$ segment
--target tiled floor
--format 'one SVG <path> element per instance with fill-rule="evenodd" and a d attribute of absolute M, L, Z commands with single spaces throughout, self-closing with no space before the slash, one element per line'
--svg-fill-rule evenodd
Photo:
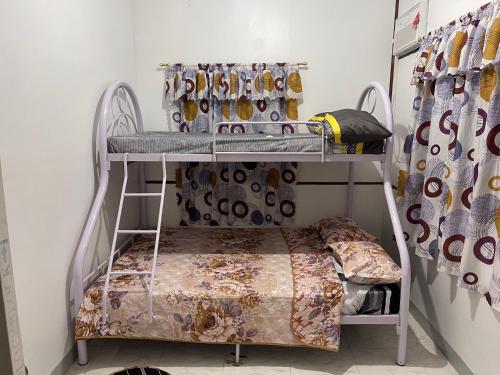
<path fill-rule="evenodd" d="M 410 318 L 407 366 L 401 367 L 394 364 L 397 339 L 394 326 L 347 326 L 343 328 L 341 350 L 337 353 L 305 348 L 291 348 L 264 346 L 242 346 L 242 354 L 248 356 L 242 360 L 243 365 L 238 368 L 226 363 L 235 347 L 230 345 L 212 345 L 124 340 L 97 340 L 89 343 L 89 365 L 81 366 L 75 363 L 68 373 L 70 375 L 83 374 L 106 375 L 126 367 L 146 365 L 163 369 L 174 375 L 278 375 L 282 374 L 305 375 L 341 374 L 352 375 L 404 374 L 425 375 L 441 374 L 445 375 L 458 374 L 436 348 L 431 340 L 413 318 Z"/>

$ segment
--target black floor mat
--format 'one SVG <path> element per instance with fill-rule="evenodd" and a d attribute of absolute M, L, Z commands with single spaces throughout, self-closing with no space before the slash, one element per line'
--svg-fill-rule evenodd
<path fill-rule="evenodd" d="M 112 374 L 110 375 L 171 375 L 165 371 L 159 369 L 147 367 L 133 367 L 135 368 L 131 368 L 119 371 Z"/>

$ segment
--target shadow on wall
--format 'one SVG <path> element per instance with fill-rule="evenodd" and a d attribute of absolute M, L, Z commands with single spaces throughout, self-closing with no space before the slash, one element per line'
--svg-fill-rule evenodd
<path fill-rule="evenodd" d="M 85 261 L 85 265 L 90 265 L 92 269 L 88 270 L 84 266 L 84 279 L 89 272 L 97 270 L 97 266 L 108 258 L 111 246 L 111 242 L 118 208 L 120 195 L 116 193 L 121 187 L 123 177 L 122 168 L 111 168 L 109 179 L 109 183 L 101 212 L 97 221 L 96 226 L 92 234 L 86 258 L 91 260 Z M 72 290 L 73 272 L 73 268 L 76 252 L 84 231 L 84 227 L 90 216 L 93 201 L 94 201 L 99 185 L 99 164 L 97 146 L 99 119 L 104 93 L 104 91 L 100 98 L 95 110 L 92 131 L 93 185 L 93 189 L 89 203 L 89 208 L 84 220 L 81 223 L 81 231 L 78 240 L 74 249 L 72 261 L 67 273 L 66 282 L 66 309 L 68 332 L 72 333 L 67 339 L 66 347 L 71 347 L 74 343 L 73 335 L 75 324 L 75 314 L 79 311 L 79 306 L 75 306 L 74 301 L 74 291 Z M 132 176 L 129 180 L 129 186 L 133 185 L 135 181 Z M 91 282 L 101 273 L 98 273 L 91 278 Z M 129 175 L 135 176 L 134 169 Z"/>
<path fill-rule="evenodd" d="M 414 254 L 414 248 L 410 248 L 410 252 L 412 256 L 412 276 L 412 282 L 416 282 L 421 286 L 425 285 L 432 286 L 440 274 L 449 278 L 449 287 L 450 293 L 449 300 L 450 304 L 453 304 L 456 298 L 459 288 L 466 290 L 459 286 L 459 278 L 455 275 L 448 275 L 437 270 L 437 260 L 429 260 L 425 262 L 426 273 L 424 271 L 424 267 L 419 257 Z M 484 296 L 471 290 L 467 290 L 470 303 L 470 316 L 473 321 L 476 317 L 478 307 L 480 303 L 486 303 Z M 431 303 L 426 303 L 425 306 L 426 312 L 429 320 L 437 324 L 437 315 Z M 421 291 L 424 301 L 431 302 L 431 297 L 430 288 L 421 288 Z M 500 321 L 500 311 L 492 310 L 493 315 L 499 323 Z M 439 330 L 439 326 L 434 328 Z"/>
<path fill-rule="evenodd" d="M 73 250 L 73 255 L 71 263 L 67 273 L 66 282 L 66 300 L 68 303 L 66 309 L 68 332 L 74 333 L 75 322 L 74 319 L 75 315 L 79 309 L 79 306 L 74 306 L 74 294 L 72 290 L 73 268 L 76 252 L 84 231 L 84 223 L 86 223 L 90 217 L 92 201 L 96 195 L 99 184 L 98 166 L 97 141 L 99 118 L 99 114 L 102 104 L 104 93 L 103 93 L 100 98 L 94 114 L 93 126 L 92 129 L 92 154 L 93 160 L 92 165 L 94 166 L 93 171 L 93 187 L 92 197 L 87 214 L 81 226 L 82 229 L 77 241 L 76 246 Z M 106 207 L 101 213 L 95 231 L 95 243 L 99 243 L 103 234 L 103 229 L 110 233 L 111 227 L 108 215 L 108 210 Z M 98 260 L 98 256 L 97 245 L 92 256 L 92 265 Z M 74 344 L 73 334 L 67 338 L 66 347 Z M 106 201 L 103 205 L 106 206 Z"/>

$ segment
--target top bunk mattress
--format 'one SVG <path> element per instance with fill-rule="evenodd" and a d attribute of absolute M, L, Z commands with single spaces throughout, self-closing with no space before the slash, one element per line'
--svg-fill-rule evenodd
<path fill-rule="evenodd" d="M 161 153 L 174 154 L 213 154 L 213 135 L 208 133 L 191 133 L 153 131 L 120 136 L 110 136 L 107 141 L 109 153 L 144 153 L 157 154 Z M 306 152 L 321 152 L 322 139 L 320 135 L 309 133 L 281 134 L 263 134 L 259 133 L 247 134 L 221 133 L 216 138 L 218 152 L 293 152 L 297 153 Z M 336 154 L 380 154 L 384 152 L 384 141 L 378 141 L 359 144 L 337 144 L 325 143 L 325 153 Z"/>

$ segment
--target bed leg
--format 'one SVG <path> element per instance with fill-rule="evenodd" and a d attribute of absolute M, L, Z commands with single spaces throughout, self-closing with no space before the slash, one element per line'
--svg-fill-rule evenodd
<path fill-rule="evenodd" d="M 235 364 L 238 365 L 240 364 L 240 344 L 236 344 L 235 353 Z"/>
<path fill-rule="evenodd" d="M 396 364 L 400 366 L 404 366 L 406 361 L 407 341 L 407 334 L 408 326 L 407 317 L 401 317 L 400 324 L 397 328 L 397 331 L 399 335 L 398 342 L 398 349 L 397 353 Z"/>
<path fill-rule="evenodd" d="M 85 340 L 77 340 L 77 345 L 78 361 L 79 365 L 83 366 L 87 364 L 88 362 L 87 345 L 87 341 Z"/>
<path fill-rule="evenodd" d="M 244 364 L 241 361 L 240 363 L 240 358 L 246 358 L 246 356 L 242 356 L 240 353 L 240 344 L 235 344 L 235 351 L 230 353 L 232 354 L 230 355 L 234 355 L 234 360 L 232 359 L 227 359 L 225 363 L 230 364 L 234 366 L 240 366 Z"/>

